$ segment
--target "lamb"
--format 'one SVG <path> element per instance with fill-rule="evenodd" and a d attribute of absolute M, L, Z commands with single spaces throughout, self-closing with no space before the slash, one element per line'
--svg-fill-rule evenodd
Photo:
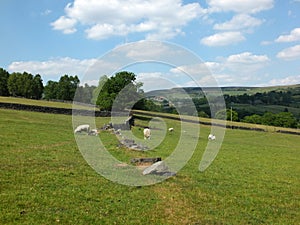
<path fill-rule="evenodd" d="M 90 130 L 90 126 L 87 124 L 83 124 L 85 125 L 79 125 L 74 131 L 74 133 L 81 133 L 83 131 L 87 132 L 88 134 Z"/>
<path fill-rule="evenodd" d="M 143 132 L 144 134 L 144 139 L 150 139 L 151 135 L 151 131 L 150 128 L 145 128 Z"/>
<path fill-rule="evenodd" d="M 174 130 L 174 128 L 172 127 L 168 129 L 169 132 L 173 132 Z"/>
<path fill-rule="evenodd" d="M 211 134 L 209 134 L 208 139 L 209 140 L 215 140 L 216 139 L 215 135 Z"/>
<path fill-rule="evenodd" d="M 93 129 L 89 131 L 88 134 L 88 135 L 97 136 L 98 136 L 99 132 L 98 129 Z"/>

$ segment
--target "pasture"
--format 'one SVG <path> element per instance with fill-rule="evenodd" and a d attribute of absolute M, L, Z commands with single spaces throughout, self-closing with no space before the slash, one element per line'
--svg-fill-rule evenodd
<path fill-rule="evenodd" d="M 199 163 L 207 142 L 209 126 L 201 126 L 197 147 L 192 157 L 184 168 L 175 176 L 155 185 L 138 187 L 120 185 L 104 178 L 93 170 L 83 158 L 76 144 L 73 132 L 71 116 L 0 109 L 0 224 L 297 224 L 300 220 L 300 179 L 300 137 L 295 135 L 227 129 L 222 147 L 217 157 L 209 168 L 203 172 L 198 171 Z M 111 134 L 107 132 L 100 133 L 100 137 L 111 154 L 128 164 L 133 157 L 167 157 L 175 146 L 179 137 L 180 123 L 173 120 L 165 119 L 166 124 L 175 128 L 175 133 L 165 135 L 163 142 L 152 151 L 140 152 L 129 150 L 118 146 L 118 140 Z M 96 124 L 100 127 L 109 122 L 109 118 L 96 118 Z M 146 125 L 149 118 L 141 116 L 135 123 L 142 126 Z M 136 125 L 132 132 L 138 137 L 142 137 L 142 129 Z M 155 140 L 155 131 L 152 138 L 149 142 Z M 87 136 L 85 138 L 100 138 Z M 189 126 L 195 126 L 192 122 Z"/>

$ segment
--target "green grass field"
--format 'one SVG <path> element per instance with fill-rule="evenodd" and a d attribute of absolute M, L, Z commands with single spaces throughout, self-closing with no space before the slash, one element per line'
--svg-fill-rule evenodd
<path fill-rule="evenodd" d="M 46 107 L 63 108 L 71 109 L 73 107 L 77 109 L 82 109 L 93 110 L 94 108 L 94 107 L 83 105 L 85 104 L 78 105 L 80 104 L 74 104 L 74 105 L 70 102 L 59 102 L 43 100 L 38 100 L 22 98 L 10 97 L 6 97 L 0 96 L 0 102 L 7 103 L 23 104 L 28 105 L 34 105 Z"/>
<path fill-rule="evenodd" d="M 85 161 L 77 147 L 73 133 L 71 116 L 0 109 L 0 224 L 300 224 L 300 179 L 300 137 L 296 135 L 227 129 L 222 147 L 217 157 L 210 167 L 202 173 L 197 170 L 206 144 L 209 127 L 201 126 L 201 131 L 196 150 L 186 166 L 174 177 L 156 185 L 137 187 L 126 186 L 111 182 L 95 172 Z M 114 156 L 126 163 L 133 157 L 167 157 L 177 142 L 180 126 L 179 122 L 165 119 L 168 125 L 175 127 L 174 135 L 167 134 L 162 144 L 152 151 L 144 152 L 132 151 L 119 147 L 117 139 L 110 133 L 104 132 L 99 135 L 108 149 Z M 99 127 L 108 122 L 110 118 L 96 118 Z M 141 137 L 141 129 L 134 126 L 133 131 L 136 136 Z M 135 121 L 139 125 L 147 125 L 147 119 Z"/>

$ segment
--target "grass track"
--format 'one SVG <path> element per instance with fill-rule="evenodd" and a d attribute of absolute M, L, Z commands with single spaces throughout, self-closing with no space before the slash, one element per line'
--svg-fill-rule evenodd
<path fill-rule="evenodd" d="M 209 132 L 208 127 L 202 126 L 197 149 L 188 164 L 175 176 L 162 183 L 144 187 L 129 187 L 110 182 L 98 174 L 88 166 L 79 152 L 73 135 L 71 117 L 63 115 L 56 115 L 0 109 L 0 224 L 297 224 L 300 220 L 299 210 L 300 206 L 300 183 L 299 179 L 300 169 L 300 136 L 267 132 L 263 133 L 251 131 L 227 130 L 222 148 L 213 164 L 203 173 L 198 172 L 198 166 L 206 144 L 206 138 Z M 167 124 L 175 127 L 174 136 L 167 135 L 163 143 L 154 151 L 142 153 L 130 151 L 117 147 L 117 140 L 107 133 L 103 133 L 101 137 L 108 147 L 112 154 L 128 163 L 129 158 L 136 156 L 167 156 L 171 151 L 180 123 L 165 119 Z M 97 118 L 97 124 L 101 125 L 108 122 L 108 118 Z M 139 127 L 135 127 L 133 131 L 137 136 L 141 136 Z M 136 122 L 143 125 L 146 120 Z"/>

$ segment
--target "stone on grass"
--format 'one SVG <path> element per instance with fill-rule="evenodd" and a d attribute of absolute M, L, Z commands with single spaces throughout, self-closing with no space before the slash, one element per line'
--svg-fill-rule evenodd
<path fill-rule="evenodd" d="M 164 161 L 161 161 L 157 162 L 148 167 L 143 171 L 143 175 L 154 174 L 163 175 L 165 173 L 169 172 L 169 168 L 167 166 Z"/>

